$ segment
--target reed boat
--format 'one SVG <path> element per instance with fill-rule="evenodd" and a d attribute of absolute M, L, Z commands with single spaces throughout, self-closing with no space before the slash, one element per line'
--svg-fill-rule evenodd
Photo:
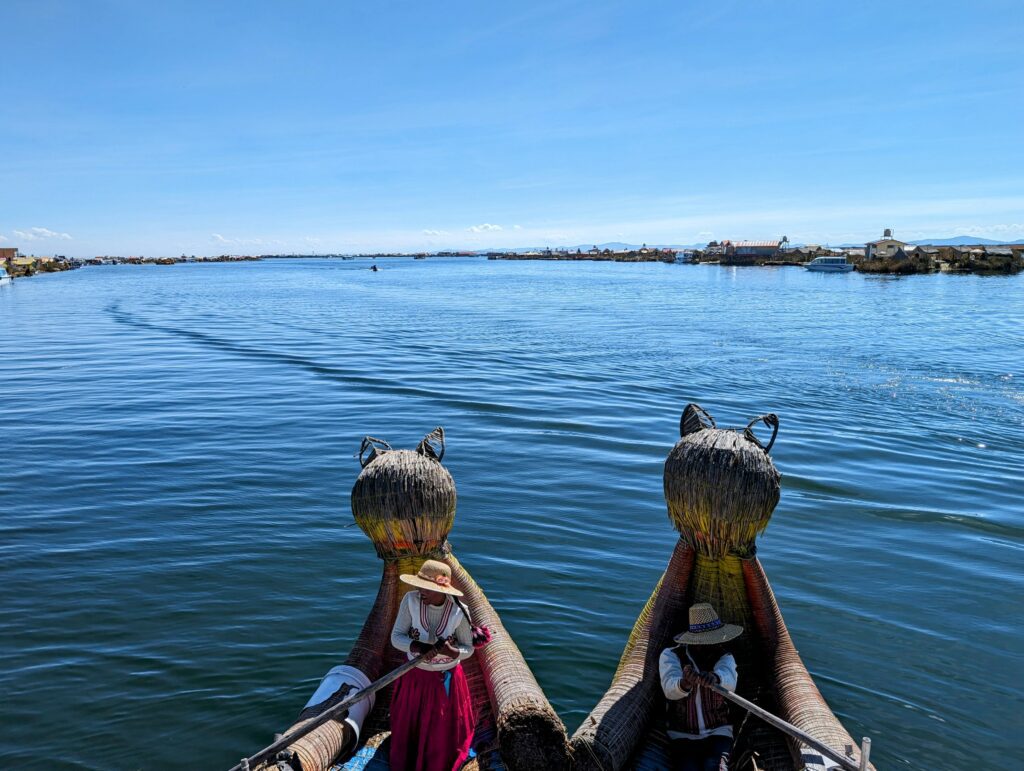
<path fill-rule="evenodd" d="M 661 691 L 658 659 L 662 650 L 672 644 L 673 635 L 686 629 L 689 605 L 710 601 L 725 622 L 743 625 L 745 632 L 730 644 L 739 668 L 738 694 L 793 725 L 859 766 L 860 753 L 851 737 L 828 706 L 796 650 L 764 570 L 756 556 L 755 538 L 766 528 L 780 497 L 780 475 L 768 454 L 779 428 L 776 415 L 759 416 L 743 430 L 718 429 L 712 417 L 698 405 L 687 405 L 680 422 L 680 438 L 664 464 L 664 491 L 670 519 L 680 535 L 667 567 L 632 630 L 609 689 L 570 740 L 576 768 L 606 771 L 669 768 L 664 727 L 665 700 Z M 821 771 L 839 766 L 812 748 L 738 709 L 731 714 L 736 737 L 729 768 L 744 771 Z M 771 439 L 764 446 L 752 430 L 761 421 L 772 429 Z"/>
<path fill-rule="evenodd" d="M 362 469 L 351 492 L 351 507 L 356 523 L 371 540 L 384 564 L 379 590 L 362 629 L 345 660 L 326 675 L 286 735 L 311 723 L 320 715 L 406 662 L 406 655 L 390 645 L 390 633 L 402 598 L 412 587 L 398 580 L 401 573 L 416 573 L 427 558 L 444 561 L 452 569 L 452 584 L 462 591 L 474 624 L 488 626 L 493 639 L 462 663 L 471 691 L 477 718 L 472 754 L 463 769 L 559 770 L 570 767 L 567 732 L 488 599 L 451 550 L 447 537 L 454 521 L 457 495 L 453 478 L 441 462 L 445 448 L 444 430 L 439 427 L 425 437 L 414 450 L 395 450 L 386 442 L 366 436 L 359 454 Z M 250 768 L 283 771 L 352 771 L 388 769 L 388 708 L 393 686 L 389 686 L 303 736 L 267 761 Z"/>

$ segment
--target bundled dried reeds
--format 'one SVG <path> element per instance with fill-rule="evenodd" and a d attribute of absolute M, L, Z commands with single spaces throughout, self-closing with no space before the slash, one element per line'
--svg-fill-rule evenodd
<path fill-rule="evenodd" d="M 664 491 L 670 519 L 685 541 L 700 553 L 715 557 L 731 553 L 743 554 L 751 551 L 756 537 L 764 530 L 780 497 L 780 475 L 768 454 L 775 435 L 766 449 L 758 440 L 751 429 L 761 419 L 777 431 L 778 419 L 774 414 L 755 418 L 742 432 L 717 428 L 708 414 L 697 405 L 688 405 L 681 420 L 681 437 L 667 457 L 664 468 Z"/>
<path fill-rule="evenodd" d="M 454 520 L 457 496 L 454 480 L 440 461 L 444 454 L 444 430 L 439 427 L 424 438 L 415 450 L 393 450 L 386 442 L 368 437 L 364 439 L 360 454 L 363 469 L 356 481 L 351 494 L 351 507 L 356 522 L 374 544 L 379 556 L 385 559 L 393 559 L 405 556 L 436 556 L 443 547 Z"/>

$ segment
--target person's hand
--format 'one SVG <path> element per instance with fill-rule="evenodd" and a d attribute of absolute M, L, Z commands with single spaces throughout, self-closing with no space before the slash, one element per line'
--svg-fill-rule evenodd
<path fill-rule="evenodd" d="M 706 672 L 697 676 L 701 684 L 706 687 L 713 685 L 720 685 L 721 681 L 720 677 L 715 672 Z"/>
<path fill-rule="evenodd" d="M 410 645 L 410 651 L 416 656 L 432 651 L 434 646 L 418 641 L 413 641 Z"/>
<path fill-rule="evenodd" d="M 681 686 L 683 690 L 692 690 L 695 685 L 699 682 L 697 673 L 691 665 L 685 665 L 683 669 L 683 676 L 681 680 Z"/>
<path fill-rule="evenodd" d="M 461 650 L 450 640 L 446 640 L 443 646 L 440 650 L 441 653 L 450 657 L 450 658 L 457 659 L 461 654 Z"/>

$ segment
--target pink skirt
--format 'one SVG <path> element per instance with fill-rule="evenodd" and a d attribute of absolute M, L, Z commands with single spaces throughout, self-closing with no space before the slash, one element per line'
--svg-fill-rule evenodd
<path fill-rule="evenodd" d="M 460 664 L 449 671 L 451 677 L 447 693 L 444 684 L 444 673 L 415 668 L 397 682 L 390 709 L 391 732 L 389 762 L 392 771 L 452 771 L 459 768 L 468 756 L 476 723 L 467 680 Z"/>

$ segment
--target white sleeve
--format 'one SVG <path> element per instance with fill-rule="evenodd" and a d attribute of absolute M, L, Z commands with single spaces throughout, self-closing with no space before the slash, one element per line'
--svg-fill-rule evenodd
<path fill-rule="evenodd" d="M 460 661 L 467 659 L 473 655 L 474 649 L 472 642 L 472 632 L 469 620 L 464 613 L 459 623 L 454 632 L 460 653 L 458 658 Z"/>
<path fill-rule="evenodd" d="M 727 653 L 719 659 L 713 671 L 720 679 L 722 687 L 729 691 L 735 691 L 737 684 L 738 675 L 736 662 L 732 654 Z"/>
<path fill-rule="evenodd" d="M 411 591 L 401 603 L 396 618 L 391 634 L 391 642 L 392 646 L 400 650 L 409 653 L 413 639 L 409 636 L 408 632 L 412 626 L 412 619 L 410 609 L 410 604 L 408 597 L 412 595 Z"/>
<path fill-rule="evenodd" d="M 677 700 L 685 698 L 690 695 L 690 691 L 681 688 L 681 680 L 683 675 L 681 663 L 673 648 L 667 648 L 661 652 L 659 660 L 659 670 L 662 689 L 666 698 L 670 700 Z"/>

